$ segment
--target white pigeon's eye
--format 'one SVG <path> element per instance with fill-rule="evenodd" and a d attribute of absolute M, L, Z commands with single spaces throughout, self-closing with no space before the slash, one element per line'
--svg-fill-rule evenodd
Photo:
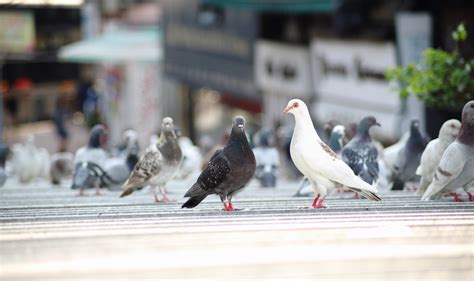
<path fill-rule="evenodd" d="M 294 108 L 297 108 L 299 106 L 298 102 L 294 102 L 293 105 Z"/>

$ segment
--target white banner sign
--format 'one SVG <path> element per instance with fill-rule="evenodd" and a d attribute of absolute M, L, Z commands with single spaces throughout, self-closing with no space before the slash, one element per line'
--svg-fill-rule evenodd
<path fill-rule="evenodd" d="M 314 90 L 317 96 L 317 101 L 314 105 L 314 113 L 319 122 L 324 122 L 331 119 L 336 119 L 344 123 L 355 122 L 368 115 L 374 115 L 382 125 L 380 132 L 383 138 L 396 138 L 397 114 L 400 108 L 400 100 L 398 94 L 393 92 L 384 77 L 385 70 L 396 65 L 396 54 L 394 44 L 390 42 L 379 43 L 367 41 L 334 40 L 315 38 L 311 43 L 311 59 L 313 70 L 313 82 Z"/>
<path fill-rule="evenodd" d="M 311 74 L 308 49 L 300 46 L 296 46 L 266 41 L 259 41 L 256 45 L 256 80 L 258 85 L 261 89 L 270 91 L 276 93 L 288 95 L 289 94 L 296 97 L 303 97 L 308 96 L 311 91 Z"/>

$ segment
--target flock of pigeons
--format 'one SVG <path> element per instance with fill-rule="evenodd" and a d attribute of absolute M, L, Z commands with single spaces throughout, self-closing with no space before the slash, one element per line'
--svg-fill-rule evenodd
<path fill-rule="evenodd" d="M 462 121 L 448 120 L 441 127 L 438 138 L 429 142 L 420 132 L 418 121 L 412 121 L 410 131 L 396 144 L 386 149 L 370 137 L 369 130 L 374 126 L 381 126 L 373 116 L 367 116 L 361 120 L 352 139 L 348 142 L 345 128 L 341 125 L 334 126 L 326 145 L 315 130 L 306 104 L 298 99 L 292 99 L 283 112 L 294 115 L 295 125 L 290 147 L 290 155 L 296 167 L 310 184 L 315 195 L 311 208 L 323 208 L 326 196 L 334 189 L 348 190 L 374 201 L 380 201 L 378 190 L 388 185 L 391 190 L 403 189 L 407 183 L 419 180 L 416 193 L 423 200 L 438 199 L 444 195 L 453 195 L 456 202 L 461 200 L 456 190 L 461 187 L 467 192 L 470 201 L 474 201 L 474 196 L 467 190 L 474 185 L 474 101 L 468 102 L 463 108 Z M 187 138 L 178 138 L 172 119 L 166 116 L 162 121 L 161 134 L 140 157 L 136 133 L 130 130 L 124 133 L 124 143 L 115 157 L 109 157 L 104 148 L 107 138 L 107 131 L 103 125 L 96 125 L 91 130 L 88 144 L 76 151 L 75 155 L 68 153 L 58 153 L 51 157 L 43 150 L 35 148 L 31 138 L 24 143 L 13 146 L 12 169 L 21 183 L 36 177 L 48 174 L 55 185 L 72 173 L 72 189 L 78 189 L 81 196 L 87 188 L 95 188 L 98 195 L 102 187 L 122 186 L 121 198 L 149 186 L 156 202 L 168 202 L 166 184 L 177 176 L 185 177 L 201 164 L 192 156 L 201 154 Z M 226 211 L 238 210 L 232 205 L 232 196 L 244 187 L 255 175 L 257 168 L 256 157 L 265 153 L 251 148 L 245 130 L 245 118 L 237 116 L 233 118 L 230 138 L 223 148 L 215 152 L 194 183 L 184 195 L 187 199 L 182 208 L 194 208 L 210 194 L 218 194 Z M 9 150 L 6 146 L 0 146 L 0 187 L 6 181 L 5 164 Z M 35 169 L 21 169 L 25 164 Z"/>

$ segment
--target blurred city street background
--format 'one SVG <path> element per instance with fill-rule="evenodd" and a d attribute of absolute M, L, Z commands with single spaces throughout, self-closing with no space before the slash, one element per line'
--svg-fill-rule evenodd
<path fill-rule="evenodd" d="M 0 0 L 0 280 L 198 279 L 439 280 L 474 280 L 474 196 L 464 191 L 433 201 L 420 201 L 420 175 L 415 173 L 428 142 L 437 138 L 444 121 L 461 118 L 464 103 L 474 99 L 474 1 L 468 0 L 153 0 Z M 289 150 L 295 122 L 293 117 L 283 112 L 289 100 L 297 98 L 305 102 L 320 138 L 337 153 L 358 133 L 359 120 L 373 115 L 381 126 L 370 129 L 370 135 L 377 150 L 378 181 L 370 182 L 378 189 L 382 202 L 354 198 L 354 193 L 335 189 L 325 201 L 327 208 L 309 210 L 314 194 L 291 159 Z M 79 190 L 72 190 L 75 153 L 90 142 L 90 128 L 103 123 L 108 133 L 103 149 L 108 158 L 104 170 L 111 175 L 129 176 L 129 157 L 139 158 L 147 148 L 159 144 L 163 117 L 172 117 L 184 159 L 176 178 L 166 185 L 173 202 L 156 203 L 147 187 L 125 198 L 118 198 L 125 179 L 103 185 L 99 196 L 92 190 L 85 190 L 86 196 L 78 196 Z M 241 211 L 224 212 L 218 196 L 211 195 L 194 209 L 181 209 L 185 194 L 208 163 L 215 150 L 222 147 L 229 138 L 233 116 L 245 116 L 245 131 L 258 162 L 255 176 L 232 201 Z M 417 140 L 422 144 L 416 151 L 409 146 Z M 343 135 L 337 138 L 338 124 L 342 126 Z"/>

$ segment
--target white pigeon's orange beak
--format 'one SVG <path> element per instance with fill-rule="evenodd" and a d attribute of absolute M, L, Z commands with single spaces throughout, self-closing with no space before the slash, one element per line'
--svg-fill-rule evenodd
<path fill-rule="evenodd" d="M 291 106 L 287 106 L 284 110 L 284 111 L 282 112 L 287 113 L 292 109 L 294 108 L 292 105 Z"/>

